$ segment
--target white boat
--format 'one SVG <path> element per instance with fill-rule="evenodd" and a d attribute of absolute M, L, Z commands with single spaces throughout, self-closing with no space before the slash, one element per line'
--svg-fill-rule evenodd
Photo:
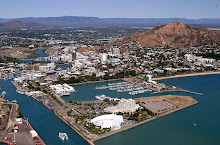
<path fill-rule="evenodd" d="M 23 95 L 24 93 L 24 92 L 17 90 L 16 91 L 16 92 Z"/>
<path fill-rule="evenodd" d="M 68 135 L 65 133 L 63 133 L 59 132 L 59 135 L 58 135 L 60 139 L 64 140 L 68 140 Z"/>
<path fill-rule="evenodd" d="M 69 93 L 63 93 L 59 95 L 63 96 L 69 96 L 71 94 Z"/>
<path fill-rule="evenodd" d="M 2 94 L 2 96 L 6 95 L 6 91 L 3 91 Z"/>
<path fill-rule="evenodd" d="M 57 71 L 61 70 L 61 67 L 60 67 L 56 69 Z"/>
<path fill-rule="evenodd" d="M 110 97 L 103 94 L 102 95 L 98 95 L 94 97 L 99 100 L 103 100 L 107 98 L 107 99 L 111 100 L 114 99 Z"/>

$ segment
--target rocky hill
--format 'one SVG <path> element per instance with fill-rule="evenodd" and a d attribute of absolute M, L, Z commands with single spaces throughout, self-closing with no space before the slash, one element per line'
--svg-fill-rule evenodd
<path fill-rule="evenodd" d="M 126 47 L 126 44 L 134 43 L 138 42 L 141 46 L 142 47 L 156 47 L 169 45 L 169 46 L 182 48 L 198 46 L 211 45 L 220 45 L 220 32 L 218 31 L 210 31 L 202 29 L 195 28 L 191 26 L 187 26 L 180 22 L 173 22 L 162 26 L 158 26 L 150 30 L 143 32 L 137 32 L 133 34 L 111 44 L 112 45 L 118 45 L 122 47 Z"/>

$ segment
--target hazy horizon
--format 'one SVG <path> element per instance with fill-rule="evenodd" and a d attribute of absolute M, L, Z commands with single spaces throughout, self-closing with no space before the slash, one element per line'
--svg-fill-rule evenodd
<path fill-rule="evenodd" d="M 190 19 L 213 18 L 220 18 L 220 0 L 177 0 L 179 1 L 173 0 L 157 0 L 153 1 L 147 0 L 139 0 L 135 1 L 129 0 L 113 0 L 104 2 L 100 0 L 92 0 L 94 1 L 86 0 L 81 1 L 71 0 L 66 0 L 62 1 L 56 0 L 40 0 L 36 1 L 24 0 L 2 0 L 0 3 L 0 18 L 12 18 L 35 17 L 49 17 L 72 16 L 99 17 L 100 18 L 183 18 Z"/>
<path fill-rule="evenodd" d="M 199 19 L 220 19 L 220 17 L 218 18 L 211 17 L 207 18 L 209 17 L 199 18 L 193 18 L 177 17 L 163 17 L 165 18 L 161 17 L 106 17 L 90 16 L 82 16 L 78 15 L 80 16 L 74 15 L 61 15 L 59 16 L 35 16 L 31 17 L 33 16 L 21 17 L 9 17 L 11 18 L 7 17 L 9 18 L 5 17 L 0 17 L 2 19 L 11 19 L 26 18 L 42 18 L 57 17 L 91 17 L 105 19 L 196 19 L 194 20 Z"/>

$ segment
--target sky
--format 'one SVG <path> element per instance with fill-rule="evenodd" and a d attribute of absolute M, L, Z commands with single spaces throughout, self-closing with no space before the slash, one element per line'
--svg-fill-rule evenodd
<path fill-rule="evenodd" d="M 220 18 L 220 0 L 0 0 L 0 18 L 9 18 L 32 17 L 43 17 L 66 16 L 88 16 L 104 18 L 177 18 L 175 17 L 184 18 L 191 18 L 195 19 L 204 18 Z"/>

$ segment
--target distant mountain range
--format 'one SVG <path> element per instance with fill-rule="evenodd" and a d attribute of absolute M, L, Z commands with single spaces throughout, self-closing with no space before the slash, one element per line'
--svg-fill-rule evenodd
<path fill-rule="evenodd" d="M 168 45 L 173 47 L 184 48 L 188 48 L 196 46 L 213 45 L 220 45 L 220 32 L 216 31 L 212 31 L 191 27 L 193 26 L 187 26 L 180 22 L 173 22 L 165 25 L 159 26 L 144 32 L 137 32 L 120 40 L 116 41 L 113 43 L 107 45 L 106 47 L 113 46 L 111 45 L 121 46 L 122 50 L 129 51 L 127 46 L 125 45 L 138 42 L 143 47 L 153 47 L 166 46 Z"/>
<path fill-rule="evenodd" d="M 80 27 L 100 26 L 149 26 L 153 27 L 159 25 L 167 24 L 168 23 L 175 22 L 179 21 L 186 24 L 194 24 L 207 25 L 211 25 L 220 26 L 220 18 L 211 18 L 195 19 L 175 18 L 106 18 L 90 17 L 70 16 L 63 16 L 61 17 L 36 17 L 16 18 L 7 19 L 3 18 L 0 18 L 0 23 L 3 23 L 11 21 L 20 21 L 24 23 L 38 23 L 44 25 L 54 26 L 77 27 L 82 26 Z"/>
<path fill-rule="evenodd" d="M 7 22 L 3 23 L 0 23 L 0 30 L 13 29 L 46 29 L 53 28 L 53 26 L 44 25 L 37 23 L 32 23 L 34 22 L 30 23 L 26 23 L 19 21 L 16 20 Z"/>

